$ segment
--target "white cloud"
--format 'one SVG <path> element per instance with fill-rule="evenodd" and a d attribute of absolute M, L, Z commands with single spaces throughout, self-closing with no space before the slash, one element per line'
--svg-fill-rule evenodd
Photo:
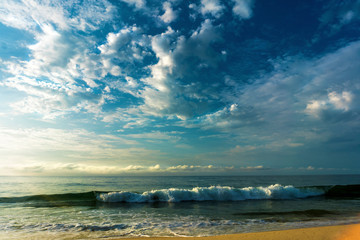
<path fill-rule="evenodd" d="M 306 107 L 305 112 L 319 118 L 321 115 L 323 111 L 334 109 L 334 110 L 349 111 L 350 108 L 352 103 L 353 98 L 354 98 L 352 93 L 347 91 L 344 91 L 340 94 L 334 91 L 329 93 L 328 94 L 327 99 L 323 100 L 312 100 L 308 103 Z"/>
<path fill-rule="evenodd" d="M 52 25 L 43 23 L 38 29 L 42 30 L 33 33 L 37 42 L 27 47 L 31 51 L 30 60 L 26 61 L 14 60 L 1 62 L 6 67 L 2 70 L 13 76 L 6 79 L 1 85 L 14 88 L 29 94 L 26 98 L 10 105 L 19 113 L 38 113 L 45 119 L 53 119 L 74 112 L 83 111 L 100 115 L 102 107 L 109 99 L 114 100 L 110 87 L 137 97 L 138 83 L 133 77 L 126 76 L 127 71 L 119 67 L 119 63 L 133 63 L 140 60 L 148 54 L 146 47 L 147 36 L 141 34 L 141 30 L 135 26 L 125 27 L 116 33 L 108 33 L 105 44 L 99 45 L 100 55 L 91 51 L 96 45 L 92 38 L 77 34 L 73 35 L 71 31 L 55 29 Z M 126 81 L 108 81 L 104 77 L 109 73 L 117 77 L 121 76 Z M 108 90 L 99 89 L 104 82 Z"/>
<path fill-rule="evenodd" d="M 312 171 L 313 170 L 315 170 L 315 168 L 311 166 L 309 166 L 305 169 Z"/>
<path fill-rule="evenodd" d="M 316 117 L 319 117 L 320 112 L 324 109 L 326 108 L 326 101 L 313 100 L 308 103 L 306 107 L 305 112 L 312 115 Z"/>
<path fill-rule="evenodd" d="M 81 34 L 73 34 L 74 30 L 79 30 L 80 18 L 96 27 L 106 20 L 103 13 L 112 11 L 112 5 L 105 2 L 101 5 L 90 1 L 88 6 L 79 6 L 72 2 L 64 5 L 33 1 L 40 6 L 45 6 L 52 9 L 60 14 L 56 21 L 49 16 L 44 16 L 40 20 L 32 15 L 37 13 L 26 12 L 25 16 L 31 18 L 35 27 L 26 27 L 33 32 L 36 42 L 27 48 L 31 51 L 30 60 L 24 61 L 14 60 L 7 63 L 7 73 L 15 75 L 5 80 L 4 85 L 15 88 L 28 94 L 28 97 L 12 105 L 16 111 L 24 113 L 38 113 L 46 119 L 53 119 L 74 112 L 84 111 L 103 116 L 104 121 L 110 122 L 119 118 L 116 113 L 105 114 L 101 112 L 103 105 L 110 101 L 117 101 L 114 90 L 122 91 L 144 101 L 143 105 L 139 109 L 145 114 L 149 115 L 174 117 L 184 120 L 194 115 L 193 109 L 201 109 L 196 106 L 199 99 L 206 100 L 207 96 L 200 94 L 194 86 L 182 83 L 183 75 L 189 73 L 193 66 L 188 59 L 196 59 L 197 68 L 215 67 L 222 58 L 221 51 L 215 51 L 212 47 L 213 42 L 222 41 L 219 32 L 221 26 L 213 27 L 211 20 L 206 20 L 187 38 L 170 28 L 165 32 L 152 37 L 144 34 L 140 28 L 134 25 L 122 27 L 119 31 L 108 33 L 103 44 L 96 46 L 94 38 Z M 173 2 L 165 2 L 163 6 L 165 13 L 162 17 L 166 23 L 175 20 L 175 12 L 171 9 Z M 141 66 L 144 56 L 154 56 L 158 57 L 158 63 L 148 66 Z M 134 66 L 142 71 L 151 71 L 150 77 L 134 76 Z M 21 4 L 8 3 L 8 8 L 16 8 L 16 12 L 20 14 L 25 10 L 19 10 Z M 100 13 L 99 20 L 91 20 L 91 6 L 94 6 L 94 13 Z M 145 1 L 125 1 L 140 8 L 145 5 Z M 76 6 L 78 15 L 70 17 L 69 10 Z M 128 122 L 128 128 L 141 120 L 134 122 Z M 60 27 L 60 22 L 64 23 L 64 27 Z M 87 27 L 90 31 L 96 28 Z"/>
<path fill-rule="evenodd" d="M 204 129 L 215 129 L 227 131 L 234 128 L 243 126 L 247 126 L 251 125 L 256 124 L 261 121 L 260 117 L 253 113 L 251 108 L 246 107 L 242 107 L 235 103 L 217 111 L 199 117 L 191 122 L 197 126 L 201 127 Z"/>
<path fill-rule="evenodd" d="M 59 162 L 51 164 L 44 161 L 30 161 L 20 164 L 6 165 L 2 166 L 0 161 L 0 167 L 1 167 L 5 167 L 6 171 L 0 171 L 1 174 L 6 175 L 15 175 L 19 174 L 28 175 L 51 175 L 55 174 L 70 175 L 87 175 L 92 174 L 96 175 L 129 174 L 138 174 L 143 175 L 152 174 L 188 174 L 211 173 L 216 173 L 229 172 L 237 170 L 247 171 L 258 170 L 262 168 L 262 166 L 252 167 L 244 167 L 237 169 L 233 167 L 222 167 L 210 165 L 181 165 L 166 167 L 162 167 L 158 164 L 148 166 L 140 165 L 131 165 L 123 166 L 114 164 L 110 164 L 76 163 L 72 162 L 66 163 Z"/>
<path fill-rule="evenodd" d="M 151 54 L 147 50 L 149 43 L 148 37 L 144 34 L 142 34 L 142 30 L 134 25 L 134 26 L 122 28 L 119 32 L 115 33 L 111 32 L 106 37 L 107 42 L 97 47 L 100 51 L 100 58 L 101 66 L 100 66 L 102 73 L 98 78 L 103 78 L 109 73 L 114 76 L 118 76 L 122 75 L 126 78 L 131 78 L 126 74 L 132 74 L 124 67 L 128 64 L 133 64 L 142 60 L 146 56 Z"/>
<path fill-rule="evenodd" d="M 159 60 L 157 64 L 150 66 L 152 76 L 142 80 L 150 87 L 145 87 L 141 92 L 141 96 L 144 98 L 145 104 L 142 108 L 143 111 L 156 115 L 161 114 L 162 110 L 169 108 L 171 99 L 169 84 L 170 79 L 169 79 L 168 75 L 171 74 L 174 63 L 173 64 L 171 44 L 174 40 L 177 34 L 169 27 L 166 32 L 165 32 L 152 38 L 152 48 Z"/>
<path fill-rule="evenodd" d="M 214 168 L 214 166 L 212 165 L 205 166 L 187 165 L 176 165 L 178 166 L 173 166 L 166 168 L 166 171 L 172 172 L 183 171 L 188 171 L 205 170 L 210 170 Z"/>
<path fill-rule="evenodd" d="M 248 171 L 257 170 L 261 170 L 266 169 L 261 165 L 257 165 L 259 166 L 254 166 L 240 167 L 240 169 L 245 170 L 250 170 Z"/>
<path fill-rule="evenodd" d="M 110 93 L 103 91 L 93 94 L 98 86 L 96 82 L 103 71 L 109 72 L 115 75 L 119 74 L 119 69 L 115 66 L 108 70 L 101 64 L 100 57 L 88 50 L 94 48 L 95 43 L 92 38 L 79 34 L 72 34 L 78 30 L 96 30 L 103 22 L 112 18 L 112 5 L 105 1 L 98 3 L 94 1 L 84 1 L 84 5 L 80 5 L 74 2 L 55 3 L 48 1 L 37 1 L 33 0 L 24 2 L 14 1 L 6 1 L 0 8 L 4 14 L 0 20 L 9 26 L 27 30 L 34 36 L 36 43 L 27 46 L 31 52 L 29 60 L 22 61 L 15 58 L 4 63 L 5 67 L 3 71 L 13 76 L 5 79 L 1 85 L 14 88 L 29 95 L 22 100 L 11 104 L 18 113 L 37 113 L 43 115 L 43 119 L 52 119 L 65 114 L 82 110 L 94 113 L 99 113 L 102 106 L 109 97 Z M 77 15 L 69 14 L 76 8 Z M 9 23 L 8 19 L 17 18 Z"/>
<path fill-rule="evenodd" d="M 44 1 L 43 4 L 37 1 L 23 1 L 3 0 L 0 9 L 0 21 L 4 24 L 16 28 L 28 30 L 34 30 L 37 25 L 45 23 L 52 23 L 56 24 L 59 28 L 64 29 L 68 29 L 67 20 L 65 16 L 64 9 L 60 6 L 51 6 L 49 2 Z"/>
<path fill-rule="evenodd" d="M 157 140 L 165 140 L 169 141 L 176 142 L 181 139 L 178 132 L 172 133 L 174 132 L 166 132 L 154 131 L 152 132 L 136 134 L 130 134 L 124 135 L 124 136 L 137 139 L 147 139 L 152 141 Z"/>
<path fill-rule="evenodd" d="M 254 0 L 232 0 L 234 4 L 232 11 L 238 18 L 243 19 L 249 19 L 251 16 L 252 18 L 252 8 L 254 4 Z"/>
<path fill-rule="evenodd" d="M 141 60 L 144 56 L 141 48 L 146 44 L 147 39 L 144 39 L 145 36 L 141 34 L 142 30 L 134 25 L 130 27 L 125 27 L 117 33 L 110 32 L 106 38 L 107 42 L 104 44 L 99 46 L 98 48 L 101 52 L 101 54 L 110 58 L 116 58 L 122 61 L 128 61 Z"/>
<path fill-rule="evenodd" d="M 209 14 L 217 18 L 221 17 L 222 14 L 225 8 L 221 3 L 219 0 L 201 0 L 201 4 L 200 9 L 201 13 L 205 16 L 205 15 Z"/>
<path fill-rule="evenodd" d="M 32 53 L 33 60 L 32 60 L 27 63 L 27 67 L 30 71 L 31 68 L 34 75 L 38 75 L 42 70 L 44 68 L 48 66 L 54 66 L 65 67 L 68 62 L 70 57 L 75 54 L 74 47 L 75 43 L 70 43 L 71 40 L 62 35 L 58 32 L 50 25 L 44 25 L 42 28 L 42 33 L 35 36 L 38 43 L 28 46 Z"/>
<path fill-rule="evenodd" d="M 329 102 L 334 105 L 335 108 L 340 110 L 347 111 L 350 109 L 350 104 L 351 104 L 353 99 L 353 95 L 350 93 L 352 92 L 344 91 L 340 94 L 339 94 L 335 92 L 331 92 L 328 94 Z"/>
<path fill-rule="evenodd" d="M 144 8 L 146 5 L 146 1 L 144 0 L 120 0 L 130 5 L 134 6 L 139 9 Z"/>
<path fill-rule="evenodd" d="M 111 19 L 113 11 L 112 5 L 106 1 L 84 1 L 82 6 L 75 1 L 68 1 L 63 3 L 46 0 L 42 1 L 34 0 L 3 0 L 0 9 L 0 21 L 4 24 L 11 27 L 27 30 L 35 32 L 38 26 L 53 24 L 58 28 L 62 30 L 68 30 L 71 28 L 76 28 L 82 30 L 92 30 L 97 29 L 102 22 Z M 71 17 L 71 12 L 75 7 L 78 13 L 75 17 Z"/>
<path fill-rule="evenodd" d="M 178 13 L 172 9 L 171 4 L 170 2 L 164 2 L 163 5 L 164 14 L 160 16 L 160 18 L 163 22 L 168 23 L 170 23 L 176 20 Z"/>

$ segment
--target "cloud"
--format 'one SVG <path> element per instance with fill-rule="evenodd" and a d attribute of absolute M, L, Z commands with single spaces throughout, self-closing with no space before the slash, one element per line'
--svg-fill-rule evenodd
<path fill-rule="evenodd" d="M 350 109 L 350 104 L 351 104 L 353 99 L 353 95 L 350 93 L 352 92 L 344 91 L 340 94 L 339 94 L 335 92 L 330 92 L 328 95 L 329 101 L 335 108 L 340 110 L 347 111 Z"/>
<path fill-rule="evenodd" d="M 320 29 L 325 31 L 325 35 L 332 35 L 337 33 L 343 28 L 347 25 L 354 23 L 358 23 L 360 19 L 359 15 L 360 13 L 360 1 L 356 0 L 357 1 L 343 1 L 340 5 L 338 1 L 331 0 L 324 6 L 324 10 L 322 14 L 319 19 L 320 23 Z"/>
<path fill-rule="evenodd" d="M 138 9 L 144 8 L 146 5 L 146 1 L 144 0 L 120 0 L 132 6 L 134 6 Z"/>
<path fill-rule="evenodd" d="M 78 34 L 74 34 L 75 30 L 92 31 L 97 29 L 106 21 L 112 18 L 112 5 L 105 1 L 101 3 L 84 1 L 90 5 L 78 5 L 73 2 L 68 2 L 68 5 L 54 4 L 46 1 L 40 2 L 33 0 L 31 4 L 27 2 L 23 5 L 18 2 L 14 1 L 4 3 L 3 10 L 6 14 L 0 20 L 6 25 L 8 19 L 21 15 L 20 22 L 14 22 L 11 26 L 27 30 L 33 35 L 36 42 L 26 46 L 31 53 L 29 60 L 12 59 L 3 63 L 6 67 L 2 70 L 10 76 L 1 84 L 24 92 L 29 95 L 22 100 L 10 105 L 19 113 L 39 113 L 45 119 L 52 119 L 73 112 L 83 110 L 93 113 L 99 113 L 102 106 L 110 95 L 105 93 L 94 94 L 95 90 L 99 85 L 95 82 L 101 74 L 101 70 L 105 67 L 98 64 L 100 58 L 89 50 L 94 46 L 93 38 Z M 70 11 L 75 11 L 78 13 L 71 16 Z M 107 71 L 115 72 L 113 68 Z M 23 18 L 27 25 L 22 23 Z"/>
<path fill-rule="evenodd" d="M 314 167 L 310 166 L 309 165 L 306 169 L 311 171 L 315 169 Z"/>
<path fill-rule="evenodd" d="M 96 44 L 91 37 L 75 34 L 69 29 L 74 27 L 70 25 L 63 29 L 55 29 L 51 24 L 44 22 L 37 28 L 41 31 L 34 32 L 36 43 L 27 46 L 31 53 L 29 60 L 22 61 L 17 59 L 1 63 L 6 67 L 2 70 L 11 75 L 1 85 L 11 87 L 29 94 L 26 98 L 10 105 L 19 113 L 36 113 L 42 115 L 44 119 L 52 119 L 69 114 L 83 111 L 100 115 L 103 106 L 107 101 L 115 100 L 110 88 L 136 96 L 138 84 L 135 79 L 127 75 L 129 71 L 126 64 L 132 65 L 141 60 L 148 54 L 146 48 L 146 38 L 136 26 L 122 28 L 118 33 L 111 32 L 107 35 L 105 43 L 97 47 L 99 53 L 94 52 Z M 112 81 L 105 78 L 109 73 L 118 78 L 121 74 L 122 80 Z"/>
<path fill-rule="evenodd" d="M 16 174 L 35 175 L 55 175 L 53 174 L 71 175 L 129 175 L 127 174 L 148 175 L 160 174 L 167 175 L 175 175 L 190 174 L 213 173 L 230 172 L 234 171 L 234 167 L 218 167 L 211 165 L 204 166 L 198 165 L 181 165 L 166 167 L 161 167 L 158 163 L 152 166 L 136 165 L 129 165 L 124 167 L 113 165 L 99 165 L 79 163 L 55 163 L 50 165 L 46 162 L 41 162 L 29 162 L 24 165 L 19 165 L 7 166 L 7 172 L 1 172 L 1 174 L 8 175 Z M 257 167 L 251 167 L 241 168 L 241 170 L 251 171 L 252 170 L 256 170 L 263 167 L 259 166 Z"/>
<path fill-rule="evenodd" d="M 221 16 L 225 8 L 220 2 L 219 0 L 201 0 L 201 4 L 200 9 L 201 14 L 205 16 L 205 15 L 209 14 L 216 18 L 222 17 Z"/>
<path fill-rule="evenodd" d="M 229 129 L 251 125 L 257 125 L 261 121 L 262 121 L 261 117 L 257 115 L 251 107 L 241 107 L 237 104 L 231 104 L 230 106 L 226 107 L 215 112 L 204 115 L 192 121 L 194 125 L 192 127 L 196 126 L 200 126 L 204 129 L 216 129 L 228 131 Z"/>
<path fill-rule="evenodd" d="M 102 114 L 102 121 L 107 123 L 122 122 L 125 124 L 122 128 L 128 129 L 132 129 L 138 127 L 142 127 L 147 126 L 155 120 L 148 118 L 147 118 L 141 114 L 141 113 L 138 109 L 134 108 L 126 108 L 128 109 L 117 108 L 115 112 L 111 112 L 105 113 Z"/>
<path fill-rule="evenodd" d="M 195 30 L 189 38 L 180 35 L 170 27 L 164 33 L 157 35 L 152 38 L 152 48 L 159 60 L 156 64 L 150 66 L 152 76 L 141 80 L 147 85 L 140 91 L 140 97 L 144 99 L 144 104 L 139 108 L 146 113 L 157 116 L 175 116 L 180 119 L 187 119 L 195 114 L 194 110 L 199 108 L 198 102 L 200 98 L 206 99 L 213 96 L 208 96 L 198 91 L 200 87 L 200 82 L 198 87 L 196 82 L 189 84 L 185 82 L 192 74 L 196 76 L 198 69 L 209 68 L 211 67 L 216 68 L 217 64 L 222 60 L 222 55 L 220 51 L 215 51 L 212 46 L 213 43 L 218 42 L 222 40 L 219 32 L 219 27 L 213 27 L 211 20 L 205 20 L 198 29 Z"/>
<path fill-rule="evenodd" d="M 223 51 L 215 49 L 212 45 L 222 41 L 221 32 L 222 25 L 214 26 L 208 18 L 187 37 L 170 28 L 160 34 L 152 36 L 142 32 L 145 31 L 135 25 L 129 26 L 125 25 L 117 31 L 110 31 L 102 43 L 97 45 L 94 38 L 77 32 L 80 19 L 87 23 L 92 24 L 86 31 L 93 31 L 105 21 L 111 19 L 103 17 L 103 13 L 112 11 L 113 6 L 105 2 L 101 5 L 90 1 L 89 6 L 77 5 L 71 2 L 67 5 L 54 5 L 45 2 L 40 4 L 57 11 L 63 20 L 55 21 L 49 16 L 45 16 L 39 20 L 28 12 L 26 16 L 33 19 L 34 26 L 25 28 L 32 31 L 36 42 L 27 46 L 31 53 L 29 60 L 22 61 L 17 59 L 4 63 L 8 66 L 5 71 L 13 76 L 6 79 L 4 86 L 15 88 L 28 94 L 26 98 L 10 105 L 19 113 L 34 113 L 42 115 L 43 119 L 53 119 L 74 113 L 83 112 L 92 113 L 108 122 L 121 119 L 116 115 L 118 111 L 107 113 L 103 112 L 103 107 L 110 103 L 117 103 L 122 96 L 119 92 L 132 95 L 135 104 L 128 108 L 135 108 L 137 104 L 144 102 L 137 107 L 143 114 L 161 117 L 177 118 L 183 120 L 203 112 L 207 107 L 206 99 L 217 98 L 214 93 L 216 86 L 210 86 L 204 87 L 200 80 L 189 84 L 189 78 L 197 79 L 203 70 L 215 68 L 223 59 Z M 162 17 L 165 22 L 175 21 L 175 12 L 171 10 L 171 3 L 166 1 L 163 5 L 165 12 Z M 96 13 L 100 14 L 99 21 L 91 20 L 90 6 L 94 7 Z M 137 7 L 143 7 L 145 2 L 139 1 L 126 1 Z M 20 5 L 9 4 L 8 9 L 12 6 L 19 12 Z M 148 60 L 155 57 L 159 60 L 155 63 Z M 79 14 L 68 14 L 74 11 Z M 65 24 L 61 28 L 60 21 Z M 129 123 L 128 127 L 135 123 Z M 138 124 L 142 121 L 137 119 Z"/>
<path fill-rule="evenodd" d="M 231 153 L 235 153 L 244 152 L 256 150 L 257 148 L 256 146 L 252 146 L 250 145 L 244 146 L 236 145 L 236 147 L 230 150 Z"/>
<path fill-rule="evenodd" d="M 106 42 L 98 47 L 100 51 L 100 58 L 101 66 L 98 67 L 102 70 L 101 75 L 97 76 L 98 79 L 104 78 L 109 72 L 112 75 L 117 77 L 122 75 L 129 83 L 129 78 L 133 84 L 135 81 L 131 76 L 133 68 L 128 69 L 128 65 L 133 65 L 143 60 L 145 56 L 151 55 L 148 48 L 149 42 L 148 37 L 144 34 L 142 34 L 142 29 L 134 25 L 134 26 L 122 28 L 118 33 L 109 32 L 106 38 Z"/>
<path fill-rule="evenodd" d="M 274 69 L 258 78 L 251 80 L 249 84 L 230 82 L 225 78 L 224 82 L 227 86 L 221 94 L 224 103 L 228 102 L 227 106 L 222 107 L 217 110 L 183 122 L 181 126 L 217 131 L 230 134 L 233 142 L 240 142 L 239 147 L 232 150 L 232 154 L 242 155 L 251 153 L 251 145 L 257 148 L 254 152 L 288 150 L 303 149 L 315 144 L 321 149 L 330 138 L 341 139 L 345 136 L 349 137 L 354 144 L 360 140 L 352 131 L 359 128 L 360 105 L 357 100 L 360 96 L 360 87 L 358 80 L 360 66 L 358 53 L 360 42 L 352 42 L 335 51 L 313 59 L 300 56 L 294 56 L 281 59 L 273 60 Z"/>
<path fill-rule="evenodd" d="M 35 0 L 29 1 L 17 1 L 19 0 L 11 1 L 5 0 L 0 7 L 0 21 L 7 26 L 36 32 L 38 26 L 53 24 L 58 28 L 62 30 L 68 30 L 71 28 L 76 28 L 85 31 L 98 29 L 101 24 L 105 21 L 107 21 L 112 18 L 113 6 L 107 1 L 93 1 L 91 0 L 83 1 L 83 4 L 78 4 L 77 1 L 69 1 L 65 3 L 60 3 L 49 1 L 39 1 Z M 74 17 L 71 13 L 74 11 L 78 12 Z"/>
<path fill-rule="evenodd" d="M 70 136 L 83 143 L 82 147 L 105 161 L 125 161 L 120 167 L 131 164 L 134 171 L 140 166 L 156 166 L 155 157 L 165 159 L 171 155 L 157 150 L 150 151 L 144 145 L 166 149 L 165 144 L 176 154 L 187 148 L 196 153 L 205 142 L 215 149 L 213 159 L 217 156 L 226 156 L 229 165 L 241 166 L 243 159 L 259 159 L 261 154 L 283 153 L 287 157 L 299 156 L 302 151 L 317 152 L 329 145 L 341 148 L 357 146 L 359 142 L 360 91 L 359 78 L 359 57 L 360 43 L 354 34 L 358 14 L 359 1 L 345 1 L 341 4 L 331 1 L 313 13 L 311 22 L 320 22 L 320 26 L 308 25 L 298 32 L 306 31 L 310 37 L 324 38 L 319 46 L 312 39 L 297 41 L 292 40 L 294 32 L 288 28 L 276 28 L 284 34 L 281 41 L 273 32 L 276 22 L 258 23 L 270 14 L 251 20 L 259 8 L 259 13 L 267 14 L 277 9 L 264 9 L 263 3 L 250 0 L 200 0 L 190 4 L 185 1 L 159 1 L 125 0 L 121 2 L 95 1 L 91 0 L 54 2 L 46 0 L 16 1 L 5 1 L 0 7 L 0 18 L 5 35 L 20 34 L 22 39 L 16 40 L 17 52 L 6 55 L 1 62 L 1 75 L 0 90 L 5 100 L 0 109 L 6 109 L 7 113 L 0 113 L 2 120 L 10 125 L 23 123 L 31 118 L 27 125 L 47 123 L 46 127 L 70 126 L 81 129 L 84 123 L 88 124 L 86 128 L 96 128 L 122 137 L 116 140 L 87 131 L 82 135 L 46 130 L 55 134 L 64 134 L 64 138 L 75 145 Z M 22 149 L 34 157 L 38 152 L 43 160 L 51 152 L 57 151 L 62 152 L 62 156 L 81 161 L 86 158 L 85 152 L 50 137 L 49 153 L 30 138 L 41 129 L 35 128 L 27 138 L 18 132 L 19 138 L 35 149 L 34 154 L 28 149 Z M 207 158 L 199 153 L 199 163 L 193 164 L 188 160 L 182 160 L 181 165 L 186 162 L 188 171 L 197 166 L 208 166 Z M 136 162 L 148 153 L 155 155 L 147 163 Z M 253 166 L 265 166 L 265 159 L 247 164 Z M 18 152 L 13 157 L 23 158 L 25 154 Z M 39 142 L 45 141 L 46 137 L 41 136 Z M 126 163 L 128 157 L 135 162 Z M 42 167 L 32 166 L 40 171 Z"/>
<path fill-rule="evenodd" d="M 86 161 L 89 165 L 96 164 L 104 165 L 119 164 L 135 164 L 146 159 L 151 162 L 155 159 L 161 159 L 163 154 L 159 151 L 155 150 L 150 150 L 137 146 L 137 141 L 112 135 L 98 134 L 81 129 L 69 130 L 56 129 L 52 128 L 38 129 L 33 128 L 29 129 L 6 129 L 2 128 L 0 131 L 1 147 L 0 152 L 3 157 L 1 163 L 6 164 L 10 166 L 27 164 L 32 161 L 45 163 L 54 162 L 65 164 L 69 162 L 75 162 L 81 164 L 86 164 Z"/>
<path fill-rule="evenodd" d="M 234 4 L 233 9 L 232 7 L 233 14 L 239 18 L 240 19 L 247 19 L 251 18 L 253 13 L 252 10 L 254 4 L 254 0 L 232 0 L 232 1 Z"/>
<path fill-rule="evenodd" d="M 333 91 L 328 93 L 328 98 L 325 100 L 313 100 L 308 103 L 306 107 L 305 112 L 310 114 L 318 118 L 322 115 L 324 111 L 327 111 L 332 109 L 335 110 L 339 110 L 343 112 L 347 112 L 350 108 L 353 100 L 353 95 L 352 93 L 347 91 L 343 91 L 341 94 Z"/>
<path fill-rule="evenodd" d="M 68 29 L 67 21 L 65 16 L 64 9 L 60 6 L 52 6 L 48 3 L 42 4 L 37 1 L 24 1 L 4 1 L 0 9 L 1 13 L 0 21 L 5 25 L 20 29 L 31 30 L 35 29 L 39 23 L 41 24 L 45 22 L 48 23 L 52 23 L 56 25 L 62 29 Z"/>
<path fill-rule="evenodd" d="M 151 131 L 153 132 L 134 134 L 128 134 L 124 136 L 137 139 L 147 139 L 152 141 L 157 140 L 167 141 L 176 142 L 180 140 L 181 138 L 182 137 L 178 135 L 182 134 L 178 132 L 169 132 Z"/>
<path fill-rule="evenodd" d="M 164 14 L 160 16 L 160 18 L 163 22 L 168 23 L 170 23 L 177 19 L 178 12 L 173 10 L 170 2 L 164 2 L 163 5 Z"/>
<path fill-rule="evenodd" d="M 275 172 L 279 174 L 298 173 L 311 172 L 316 173 L 321 172 L 330 173 L 338 171 L 346 173 L 350 170 L 345 168 L 341 169 L 316 167 L 311 166 L 295 168 L 291 167 L 279 168 L 268 168 L 261 165 L 255 166 L 232 167 L 234 166 L 227 167 L 208 165 L 179 165 L 167 167 L 162 167 L 158 164 L 148 166 L 140 165 L 129 165 L 125 166 L 111 165 L 85 164 L 81 163 L 57 163 L 49 164 L 46 162 L 36 161 L 38 162 L 29 162 L 25 164 L 10 165 L 1 166 L 3 171 L 0 172 L 3 176 L 20 174 L 33 176 L 34 175 L 52 175 L 52 176 L 61 174 L 62 176 L 67 175 L 73 176 L 86 175 L 133 175 L 171 175 L 175 176 L 180 175 L 190 175 L 194 176 L 212 174 L 228 174 L 235 175 L 240 173 L 243 174 L 271 174 Z"/>
<path fill-rule="evenodd" d="M 33 68 L 37 67 L 39 68 L 44 67 L 47 65 L 58 66 L 63 67 L 67 65 L 69 57 L 71 57 L 75 53 L 74 49 L 69 41 L 70 39 L 64 37 L 58 32 L 50 25 L 46 25 L 42 27 L 42 34 L 36 34 L 37 43 L 28 47 L 32 52 L 32 57 L 35 59 L 27 64 L 29 68 Z M 41 71 L 40 69 L 37 71 Z"/>

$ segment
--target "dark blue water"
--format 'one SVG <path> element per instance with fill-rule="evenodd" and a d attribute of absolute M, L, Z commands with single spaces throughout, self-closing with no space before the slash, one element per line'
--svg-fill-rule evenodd
<path fill-rule="evenodd" d="M 260 176 L 226 177 L 0 177 L 0 239 L 47 239 L 55 237 L 59 239 L 78 239 L 150 236 L 202 236 L 248 232 L 355 223 L 360 222 L 360 175 L 336 175 L 332 176 Z"/>

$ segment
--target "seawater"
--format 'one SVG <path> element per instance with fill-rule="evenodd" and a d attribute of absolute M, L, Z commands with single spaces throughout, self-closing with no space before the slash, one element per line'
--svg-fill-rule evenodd
<path fill-rule="evenodd" d="M 328 176 L 279 176 L 177 177 L 0 177 L 0 239 L 47 239 L 51 238 L 62 239 L 77 239 L 112 238 L 150 236 L 209 236 L 213 235 L 286 229 L 341 224 L 360 223 L 360 175 L 330 175 Z"/>

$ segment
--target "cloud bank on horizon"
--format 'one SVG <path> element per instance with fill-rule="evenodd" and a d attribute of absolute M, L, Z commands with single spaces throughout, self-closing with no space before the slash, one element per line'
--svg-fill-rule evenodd
<path fill-rule="evenodd" d="M 0 131 L 0 175 L 33 174 L 239 174 L 334 173 L 360 173 L 360 1 L 320 1 L 312 2 L 279 0 L 273 1 L 240 0 L 154 1 L 138 0 L 96 1 L 4 0 L 0 7 Z"/>

